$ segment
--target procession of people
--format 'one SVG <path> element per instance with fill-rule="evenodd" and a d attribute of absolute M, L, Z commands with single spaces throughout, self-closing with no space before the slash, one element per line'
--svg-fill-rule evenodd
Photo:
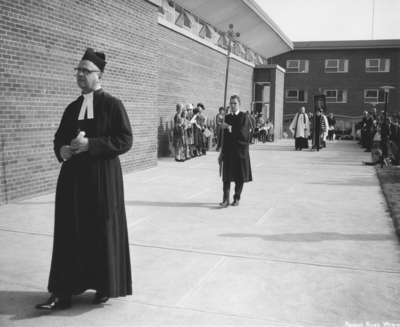
<path fill-rule="evenodd" d="M 327 145 L 326 140 L 333 141 L 335 137 L 335 132 L 336 120 L 333 113 L 330 113 L 328 117 L 324 114 L 324 110 L 321 108 L 316 108 L 315 114 L 310 112 L 307 114 L 304 105 L 299 110 L 299 112 L 295 114 L 289 126 L 289 129 L 292 134 L 295 141 L 295 150 L 298 151 L 309 148 L 309 140 L 311 140 L 311 150 L 319 151 Z"/>
<path fill-rule="evenodd" d="M 80 96 L 68 105 L 65 110 L 54 138 L 54 153 L 61 165 L 56 192 L 55 219 L 52 257 L 48 285 L 50 296 L 45 302 L 38 304 L 36 308 L 44 310 L 68 309 L 72 304 L 72 296 L 81 294 L 88 290 L 95 290 L 92 304 L 103 304 L 111 298 L 132 295 L 132 279 L 121 165 L 118 156 L 130 150 L 132 146 L 132 134 L 131 125 L 122 101 L 104 91 L 101 84 L 106 63 L 105 54 L 88 48 L 75 69 L 77 83 L 82 92 Z M 242 197 L 244 184 L 253 181 L 249 148 L 255 139 L 262 142 L 272 141 L 274 128 L 271 120 L 260 113 L 243 112 L 240 95 L 231 95 L 228 108 L 220 107 L 216 116 L 207 120 L 205 106 L 201 101 L 197 105 L 177 103 L 173 120 L 173 140 L 174 158 L 178 162 L 205 155 L 212 145 L 219 151 L 218 162 L 222 185 L 222 200 L 219 204 L 219 208 L 237 207 Z M 315 114 L 307 114 L 303 105 L 294 116 L 289 128 L 293 135 L 295 151 L 310 149 L 309 140 L 311 139 L 311 149 L 318 151 L 326 146 L 326 140 L 334 140 L 336 120 L 332 112 L 327 118 L 321 107 L 315 108 Z M 376 135 L 379 131 L 384 157 L 395 152 L 397 163 L 400 157 L 400 117 L 378 117 L 366 111 L 361 124 L 361 144 L 369 151 L 373 148 Z M 232 182 L 235 187 L 231 198 L 231 186 Z"/>

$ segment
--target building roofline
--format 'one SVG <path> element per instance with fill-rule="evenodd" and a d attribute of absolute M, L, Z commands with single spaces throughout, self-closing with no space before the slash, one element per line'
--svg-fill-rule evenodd
<path fill-rule="evenodd" d="M 281 72 L 286 73 L 286 70 L 284 68 L 277 64 L 258 64 L 260 65 L 255 65 L 255 69 L 272 68 L 274 68 L 281 71 Z"/>
<path fill-rule="evenodd" d="M 293 43 L 282 31 L 254 0 L 204 0 L 200 1 L 196 0 L 174 0 L 174 2 L 192 14 L 199 17 L 206 22 L 221 32 L 226 30 L 228 23 L 234 23 L 236 29 L 240 34 L 239 42 L 243 43 L 248 48 L 265 58 L 272 57 L 284 53 L 289 52 L 293 50 Z"/>
<path fill-rule="evenodd" d="M 289 48 L 293 50 L 294 49 L 294 45 L 292 41 L 284 33 L 278 26 L 254 0 L 242 0 L 243 4 L 244 3 L 255 13 L 269 26 L 270 26 L 273 31 L 284 41 Z"/>
<path fill-rule="evenodd" d="M 371 49 L 394 48 L 400 48 L 400 39 L 383 39 L 379 40 L 349 40 L 327 41 L 305 41 L 293 42 L 294 50 L 334 50 L 357 49 Z"/>

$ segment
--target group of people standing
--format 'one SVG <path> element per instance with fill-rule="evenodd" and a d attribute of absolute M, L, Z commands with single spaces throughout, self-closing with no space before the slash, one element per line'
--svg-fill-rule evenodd
<path fill-rule="evenodd" d="M 195 109 L 191 103 L 186 105 L 180 104 L 176 104 L 176 112 L 173 120 L 174 124 L 173 131 L 173 143 L 176 161 L 181 162 L 191 158 L 203 155 L 206 155 L 212 133 L 207 125 L 207 119 L 204 113 L 205 107 L 202 103 L 198 103 Z"/>
<path fill-rule="evenodd" d="M 307 114 L 305 108 L 306 107 L 301 107 L 298 113 L 296 113 L 289 127 L 289 129 L 293 135 L 295 140 L 295 150 L 298 151 L 309 148 L 309 139 L 313 140 L 311 149 L 318 151 L 326 146 L 326 140 L 334 140 L 336 121 L 332 112 L 328 117 L 324 114 L 323 109 L 317 108 L 314 116 L 311 112 Z"/>
<path fill-rule="evenodd" d="M 266 142 L 271 142 L 273 141 L 274 131 L 274 127 L 272 122 L 270 118 L 265 118 L 263 114 L 261 113 L 253 113 L 250 117 L 252 123 L 254 127 L 254 131 L 252 133 L 251 141 L 252 143 L 261 142 L 265 143 Z"/>
<path fill-rule="evenodd" d="M 387 115 L 385 112 L 378 113 L 376 108 L 374 108 L 370 111 L 364 111 L 362 120 L 357 124 L 356 129 L 360 140 L 359 142 L 362 147 L 365 148 L 365 152 L 371 152 L 372 159 L 372 163 L 376 164 L 380 162 L 389 165 L 400 165 L 400 114 Z"/>

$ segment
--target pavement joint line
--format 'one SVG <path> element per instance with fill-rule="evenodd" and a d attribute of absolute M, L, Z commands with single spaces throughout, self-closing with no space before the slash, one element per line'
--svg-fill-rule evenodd
<path fill-rule="evenodd" d="M 133 242 L 129 244 L 132 246 L 154 248 L 165 250 L 176 251 L 188 253 L 205 254 L 203 255 L 221 256 L 231 258 L 239 258 L 252 260 L 263 261 L 274 263 L 281 263 L 298 265 L 313 266 L 324 268 L 333 269 L 338 269 L 354 271 L 367 272 L 381 273 L 394 274 L 400 274 L 400 270 L 396 270 L 382 269 L 382 270 L 367 268 L 336 264 L 328 264 L 312 262 L 300 261 L 289 260 L 276 258 L 271 258 L 260 256 L 256 256 L 241 254 L 235 254 L 223 252 L 210 251 L 204 250 L 192 249 L 188 249 L 158 245 Z"/>
<path fill-rule="evenodd" d="M 255 316 L 240 315 L 232 313 L 222 312 L 206 310 L 190 307 L 184 307 L 172 305 L 151 303 L 143 301 L 135 300 L 130 300 L 126 298 L 114 298 L 111 300 L 115 301 L 129 303 L 134 303 L 153 307 L 171 309 L 201 313 L 211 314 L 220 316 L 237 318 L 240 319 L 246 319 L 263 322 L 273 323 L 273 326 L 294 327 L 320 327 L 324 325 L 317 325 L 309 323 L 304 324 L 300 324 L 287 321 L 283 321 L 282 319 L 265 318 L 253 317 Z"/>
<path fill-rule="evenodd" d="M 162 308 L 170 308 L 180 310 L 196 312 L 204 313 L 213 314 L 221 316 L 232 317 L 243 319 L 248 319 L 258 321 L 273 323 L 278 323 L 282 326 L 287 326 L 300 327 L 305 326 L 309 327 L 312 326 L 308 324 L 306 325 L 301 325 L 295 324 L 288 322 L 282 322 L 282 320 L 276 320 L 256 317 L 243 315 L 239 315 L 227 313 L 204 310 L 176 305 L 171 305 L 150 303 L 142 301 L 136 300 L 130 300 L 127 298 L 112 298 L 113 301 L 116 301 L 128 303 L 133 303 Z M 13 281 L 13 284 L 16 285 L 28 288 L 32 290 L 42 291 L 47 292 L 41 287 L 37 287 L 30 285 L 19 283 Z M 8 282 L 8 280 L 0 279 L 0 281 L 4 282 Z M 133 293 L 132 298 L 135 296 Z"/>
<path fill-rule="evenodd" d="M 263 223 L 265 219 L 270 213 L 274 209 L 275 209 L 276 202 L 275 204 L 274 202 L 273 206 L 272 206 L 266 210 L 266 211 L 261 217 L 256 220 L 255 225 L 259 225 Z"/>
<path fill-rule="evenodd" d="M 208 270 L 198 281 L 187 293 L 180 298 L 176 304 L 176 306 L 180 307 L 184 307 L 184 304 L 187 299 L 199 291 L 210 276 L 212 276 L 214 273 L 227 259 L 226 257 L 221 257 L 214 265 L 211 269 Z"/>
<path fill-rule="evenodd" d="M 300 261 L 289 260 L 276 258 L 270 258 L 262 256 L 256 256 L 241 254 L 235 254 L 223 252 L 211 251 L 195 249 L 188 249 L 158 245 L 133 242 L 128 244 L 133 247 L 139 247 L 152 248 L 170 251 L 174 251 L 188 253 L 192 253 L 216 256 L 226 257 L 231 258 L 239 258 L 252 260 L 263 261 L 274 263 L 281 263 L 297 265 L 313 266 L 322 268 L 333 269 L 337 269 L 355 271 L 376 273 L 395 274 L 400 274 L 400 270 L 396 270 L 382 269 L 383 270 L 369 268 L 357 267 L 345 265 L 335 264 L 328 264 L 312 262 Z M 12 230 L 0 228 L 0 231 L 13 233 L 34 235 L 39 236 L 51 237 L 54 235 L 47 233 L 30 232 L 24 231 Z"/>
<path fill-rule="evenodd" d="M 8 229 L 0 227 L 0 231 L 13 233 L 22 234 L 32 235 L 39 236 L 53 237 L 53 234 L 40 232 L 33 232 L 20 230 L 16 230 Z"/>

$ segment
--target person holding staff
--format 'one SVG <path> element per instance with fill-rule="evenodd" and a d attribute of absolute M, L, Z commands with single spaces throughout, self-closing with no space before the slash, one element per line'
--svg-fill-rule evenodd
<path fill-rule="evenodd" d="M 231 113 L 225 115 L 225 121 L 223 124 L 223 131 L 222 148 L 218 159 L 220 164 L 223 183 L 223 200 L 219 205 L 224 208 L 229 207 L 230 186 L 232 181 L 235 183 L 235 190 L 233 198 L 232 206 L 238 206 L 240 201 L 244 183 L 252 181 L 252 176 L 249 152 L 250 134 L 251 129 L 249 116 L 240 110 L 240 97 L 237 95 L 231 95 L 230 100 Z"/>

